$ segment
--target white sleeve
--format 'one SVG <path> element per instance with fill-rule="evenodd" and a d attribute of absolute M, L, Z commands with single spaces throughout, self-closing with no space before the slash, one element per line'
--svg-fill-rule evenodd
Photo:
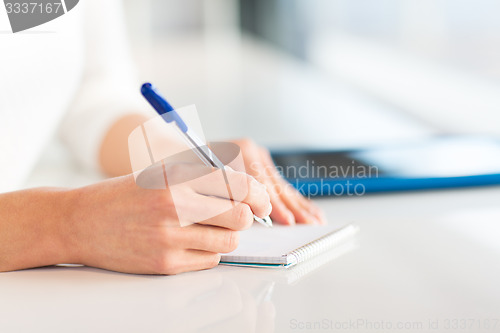
<path fill-rule="evenodd" d="M 77 160 L 84 166 L 99 170 L 99 150 L 104 137 L 111 126 L 119 119 L 127 114 L 141 112 L 147 115 L 147 104 L 141 99 L 139 82 L 135 78 L 134 66 L 129 52 L 124 21 L 123 8 L 120 0 L 84 0 L 80 5 L 85 5 L 84 29 L 85 45 L 85 66 L 81 83 L 67 114 L 61 124 L 60 134 L 63 142 L 68 145 Z"/>

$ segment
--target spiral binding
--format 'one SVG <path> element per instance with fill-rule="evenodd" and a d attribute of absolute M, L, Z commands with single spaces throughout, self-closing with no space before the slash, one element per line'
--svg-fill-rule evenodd
<path fill-rule="evenodd" d="M 297 264 L 307 260 L 321 253 L 334 246 L 346 238 L 346 236 L 353 234 L 357 232 L 359 228 L 353 225 L 348 225 L 340 230 L 333 231 L 321 238 L 304 245 L 296 250 L 290 252 L 287 256 L 292 256 L 296 260 L 291 260 Z"/>

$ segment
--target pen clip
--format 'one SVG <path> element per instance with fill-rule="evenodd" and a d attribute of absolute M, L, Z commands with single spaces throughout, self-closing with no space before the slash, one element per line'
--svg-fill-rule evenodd
<path fill-rule="evenodd" d="M 156 90 L 154 86 L 150 83 L 144 83 L 141 88 L 141 93 L 145 98 L 167 123 L 175 122 L 179 129 L 184 133 L 188 132 L 188 127 L 182 119 L 174 109 Z"/>

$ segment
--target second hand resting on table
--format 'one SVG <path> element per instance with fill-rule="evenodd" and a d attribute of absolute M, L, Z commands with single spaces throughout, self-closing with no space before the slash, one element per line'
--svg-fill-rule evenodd
<path fill-rule="evenodd" d="M 322 211 L 312 202 L 303 196 L 294 188 L 282 178 L 275 166 L 268 149 L 259 146 L 249 139 L 233 140 L 241 149 L 245 163 L 245 168 L 248 174 L 252 176 L 258 181 L 266 186 L 271 202 L 273 208 L 270 216 L 274 222 L 283 224 L 292 225 L 296 223 L 313 224 L 325 224 L 326 221 Z"/>

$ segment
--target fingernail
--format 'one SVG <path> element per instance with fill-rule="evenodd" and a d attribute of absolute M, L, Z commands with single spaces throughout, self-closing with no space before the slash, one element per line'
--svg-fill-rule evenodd
<path fill-rule="evenodd" d="M 296 224 L 295 217 L 294 215 L 290 210 L 287 215 L 288 215 L 288 216 L 287 220 L 288 224 L 292 225 Z"/>
<path fill-rule="evenodd" d="M 271 203 L 269 203 L 269 206 L 267 211 L 269 212 L 268 215 L 270 215 L 272 211 L 273 208 Z"/>

